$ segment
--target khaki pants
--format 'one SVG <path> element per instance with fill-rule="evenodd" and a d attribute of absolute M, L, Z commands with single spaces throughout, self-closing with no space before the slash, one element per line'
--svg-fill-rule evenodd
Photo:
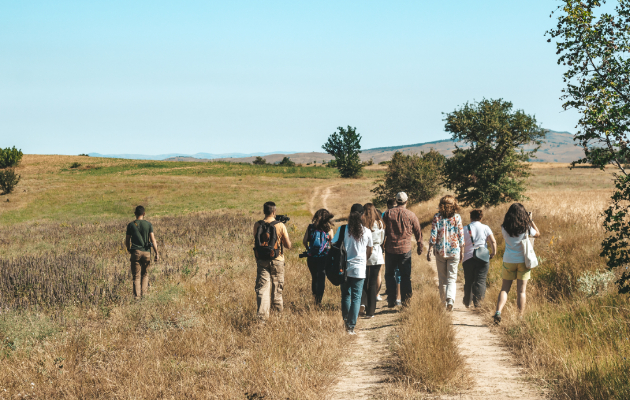
<path fill-rule="evenodd" d="M 131 261 L 131 270 L 133 278 L 133 293 L 136 298 L 147 294 L 148 286 L 148 275 L 147 271 L 150 266 L 151 258 L 151 253 L 137 250 L 133 250 L 131 253 L 130 263 Z"/>
<path fill-rule="evenodd" d="M 259 318 L 268 319 L 271 306 L 280 313 L 283 309 L 283 302 L 282 295 L 284 280 L 284 261 L 274 260 L 257 260 L 257 276 L 255 289 L 257 294 L 257 313 Z"/>

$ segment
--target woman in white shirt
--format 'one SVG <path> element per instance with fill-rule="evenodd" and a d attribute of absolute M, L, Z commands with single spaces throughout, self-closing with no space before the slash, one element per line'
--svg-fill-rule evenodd
<path fill-rule="evenodd" d="M 467 309 L 470 305 L 471 300 L 475 307 L 478 307 L 481 301 L 485 296 L 487 275 L 489 268 L 489 261 L 487 261 L 474 257 L 474 252 L 476 248 L 487 247 L 488 242 L 491 244 L 492 250 L 489 254 L 489 259 L 493 258 L 496 253 L 497 248 L 496 241 L 489 226 L 481 223 L 483 216 L 483 210 L 479 209 L 470 211 L 470 217 L 471 223 L 464 227 L 464 236 L 465 248 L 463 260 L 463 266 L 465 278 L 463 303 Z"/>
<path fill-rule="evenodd" d="M 346 280 L 341 286 L 341 300 L 342 316 L 345 322 L 348 334 L 355 335 L 354 330 L 358 316 L 364 281 L 366 276 L 366 267 L 367 261 L 371 256 L 373 244 L 371 231 L 363 226 L 362 218 L 364 209 L 361 204 L 354 204 L 351 209 L 347 225 L 339 227 L 333 240 L 336 243 L 339 239 L 341 229 L 344 228 L 344 235 L 343 239 L 347 255 Z"/>
<path fill-rule="evenodd" d="M 384 263 L 383 252 L 381 246 L 384 240 L 385 233 L 384 226 L 381 217 L 376 208 L 371 202 L 364 205 L 363 222 L 365 227 L 371 227 L 371 231 L 373 246 L 372 254 L 367 261 L 366 279 L 364 283 L 361 303 L 361 307 L 365 309 L 366 318 L 371 318 L 374 316 L 379 288 L 379 284 L 378 280 L 381 268 Z"/>
<path fill-rule="evenodd" d="M 503 258 L 503 264 L 502 275 L 503 281 L 502 288 L 497 301 L 497 306 L 494 318 L 495 323 L 501 323 L 501 312 L 506 302 L 513 280 L 517 280 L 517 302 L 520 316 L 522 316 L 526 305 L 526 292 L 527 282 L 530 278 L 530 269 L 526 268 L 524 250 L 522 242 L 530 237 L 540 237 L 540 232 L 532 220 L 530 215 L 521 203 L 514 203 L 510 207 L 504 218 L 502 226 L 502 234 L 505 241 L 505 250 Z"/>

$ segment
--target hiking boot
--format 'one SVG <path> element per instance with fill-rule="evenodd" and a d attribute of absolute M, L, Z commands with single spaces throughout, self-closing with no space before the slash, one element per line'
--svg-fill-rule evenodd
<path fill-rule="evenodd" d="M 494 322 L 497 326 L 501 321 L 501 314 L 498 312 L 497 311 L 493 317 Z"/>

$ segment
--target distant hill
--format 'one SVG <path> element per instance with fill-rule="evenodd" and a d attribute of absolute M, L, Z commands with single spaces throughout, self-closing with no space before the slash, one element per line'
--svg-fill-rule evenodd
<path fill-rule="evenodd" d="M 110 154 L 88 153 L 88 155 L 92 157 L 115 158 L 145 160 L 163 160 L 182 157 L 184 158 L 199 159 L 239 158 L 261 156 L 265 156 L 273 153 L 252 153 L 248 154 L 242 153 L 227 153 L 223 154 L 201 153 L 190 155 L 179 153 L 175 153 L 155 155 L 129 154 Z M 283 154 L 292 154 L 295 152 L 283 152 Z"/>
<path fill-rule="evenodd" d="M 584 155 L 582 149 L 576 146 L 573 140 L 573 136 L 570 132 L 547 131 L 546 138 L 540 149 L 536 154 L 536 158 L 530 161 L 537 162 L 549 162 L 568 163 L 578 159 Z M 363 150 L 360 156 L 363 161 L 372 159 L 374 163 L 390 160 L 394 153 L 399 151 L 405 154 L 416 154 L 429 151 L 431 148 L 450 158 L 455 147 L 453 140 L 448 139 L 408 145 L 384 147 Z M 268 163 L 276 163 L 280 161 L 286 156 L 296 163 L 318 163 L 327 162 L 334 158 L 326 153 L 318 152 L 298 153 L 288 154 L 279 152 L 263 156 Z M 250 163 L 254 160 L 255 156 L 238 158 L 223 158 L 211 160 L 186 157 L 175 157 L 166 159 L 172 161 L 225 161 Z M 533 146 L 525 146 L 525 150 L 530 150 Z"/>
<path fill-rule="evenodd" d="M 99 157 L 151 160 L 184 161 L 194 161 L 201 162 L 218 161 L 241 162 L 250 163 L 258 156 L 264 157 L 268 163 L 278 163 L 285 157 L 289 157 L 292 161 L 303 164 L 312 163 L 318 164 L 329 161 L 334 158 L 328 154 L 320 152 L 274 152 L 272 153 L 253 153 L 249 154 L 237 153 L 222 154 L 200 153 L 189 155 L 176 153 L 157 155 L 124 154 L 112 155 L 103 155 L 96 153 L 89 153 L 90 156 Z M 536 162 L 552 162 L 567 163 L 578 159 L 583 156 L 583 150 L 574 144 L 572 134 L 568 132 L 551 131 L 547 132 L 545 141 L 536 155 L 537 158 L 530 160 Z M 371 159 L 376 163 L 390 159 L 397 150 L 405 154 L 416 154 L 429 151 L 431 148 L 450 158 L 455 147 L 453 140 L 447 139 L 409 145 L 382 147 L 363 150 L 361 154 L 361 160 L 366 161 Z M 531 146 L 525 146 L 525 149 L 531 149 Z"/>

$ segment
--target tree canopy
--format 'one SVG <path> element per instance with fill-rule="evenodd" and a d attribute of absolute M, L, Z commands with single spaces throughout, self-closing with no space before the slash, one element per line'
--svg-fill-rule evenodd
<path fill-rule="evenodd" d="M 335 157 L 335 164 L 342 177 L 347 178 L 359 176 L 363 167 L 359 155 L 361 152 L 361 135 L 356 132 L 356 127 L 349 126 L 345 130 L 342 126 L 337 128 L 339 132 L 335 132 L 329 137 L 327 141 L 322 147 L 327 153 Z"/>
<path fill-rule="evenodd" d="M 459 200 L 463 205 L 476 207 L 495 206 L 499 204 L 523 199 L 525 190 L 524 181 L 528 174 L 529 165 L 524 162 L 529 160 L 540 147 L 541 139 L 545 137 L 545 131 L 538 125 L 534 116 L 527 115 L 523 110 L 514 110 L 511 102 L 500 99 L 484 99 L 479 102 L 467 103 L 462 107 L 446 115 L 445 130 L 451 134 L 456 146 L 452 157 L 444 163 L 444 183 L 450 189 L 455 191 Z M 533 147 L 529 150 L 524 150 L 523 145 Z"/>
<path fill-rule="evenodd" d="M 580 114 L 575 139 L 584 150 L 585 156 L 572 164 L 588 163 L 594 160 L 601 169 L 611 162 L 618 168 L 611 205 L 604 212 L 604 227 L 608 235 L 602 243 L 602 256 L 606 258 L 609 270 L 622 270 L 617 284 L 621 293 L 630 293 L 630 270 L 626 269 L 630 261 L 630 215 L 627 204 L 630 200 L 630 177 L 624 165 L 630 150 L 628 134 L 630 130 L 630 0 L 619 0 L 612 13 L 602 12 L 604 1 L 592 0 L 579 1 L 573 0 L 563 0 L 558 12 L 556 28 L 547 32 L 551 40 L 555 38 L 559 64 L 567 67 L 564 77 L 567 86 L 563 91 L 564 109 L 576 109 Z"/>
<path fill-rule="evenodd" d="M 384 206 L 388 199 L 394 198 L 398 192 L 405 192 L 408 196 L 408 202 L 412 204 L 429 200 L 439 194 L 441 182 L 441 169 L 446 159 L 446 157 L 432 149 L 427 153 L 421 152 L 421 155 L 405 155 L 400 152 L 394 153 L 384 178 L 372 191 L 376 196 L 373 200 L 374 204 L 378 206 Z"/>

